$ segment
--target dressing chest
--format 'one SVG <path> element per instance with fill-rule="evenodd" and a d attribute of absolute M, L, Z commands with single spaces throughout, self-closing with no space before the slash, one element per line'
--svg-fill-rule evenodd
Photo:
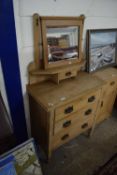
<path fill-rule="evenodd" d="M 58 85 L 50 81 L 48 81 L 33 85 L 29 85 L 27 88 L 28 90 L 30 106 L 31 122 L 32 136 L 37 139 L 49 158 L 53 150 L 67 142 L 75 137 L 91 128 L 95 127 L 95 125 L 99 123 L 111 115 L 112 110 L 117 91 L 117 70 L 113 68 L 109 68 L 100 71 L 94 74 L 90 74 L 83 72 L 79 73 L 79 74 L 76 78 L 68 79 L 70 80 L 65 80 Z"/>
<path fill-rule="evenodd" d="M 34 62 L 30 64 L 28 68 L 29 76 L 29 83 L 27 86 L 27 90 L 29 97 L 30 114 L 31 126 L 31 131 L 32 135 L 39 143 L 45 152 L 48 158 L 50 158 L 53 151 L 60 146 L 74 138 L 80 134 L 90 130 L 90 134 L 94 132 L 95 126 L 111 115 L 112 110 L 116 95 L 117 91 L 117 69 L 113 68 L 109 68 L 101 70 L 95 73 L 88 73 L 81 71 L 85 66 L 85 61 L 84 61 L 81 47 L 82 45 L 82 37 L 84 20 L 84 16 L 76 17 L 40 17 L 36 13 L 33 18 L 34 30 Z"/>

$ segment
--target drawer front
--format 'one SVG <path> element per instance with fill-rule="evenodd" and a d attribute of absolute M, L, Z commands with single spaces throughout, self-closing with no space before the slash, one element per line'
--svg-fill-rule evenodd
<path fill-rule="evenodd" d="M 114 91 L 117 91 L 117 79 L 112 79 L 110 80 L 109 80 L 105 86 L 104 85 L 102 91 L 103 89 L 103 95 L 104 97 L 110 94 Z"/>
<path fill-rule="evenodd" d="M 112 92 L 117 90 L 117 79 L 115 80 L 116 79 L 112 79 L 112 80 L 108 82 L 108 85 L 107 94 L 113 93 Z"/>
<path fill-rule="evenodd" d="M 55 149 L 61 145 L 67 142 L 78 135 L 84 132 L 90 128 L 92 127 L 94 119 L 93 121 L 93 118 L 90 119 L 86 120 L 86 121 L 79 124 L 80 123 L 77 123 L 71 128 L 66 129 L 64 132 L 60 132 L 60 133 L 55 135 L 53 138 L 53 149 Z"/>
<path fill-rule="evenodd" d="M 66 117 L 67 117 L 75 112 L 84 108 L 88 105 L 91 104 L 91 105 L 95 103 L 97 103 L 98 99 L 99 99 L 100 91 L 100 90 L 97 91 L 92 93 L 87 95 L 87 96 L 84 97 L 80 99 L 67 104 L 63 106 L 59 107 L 55 110 L 55 121 L 58 121 Z"/>
<path fill-rule="evenodd" d="M 79 124 L 83 122 L 88 119 L 93 118 L 94 116 L 95 110 L 96 112 L 97 103 L 92 104 L 94 105 L 87 105 L 87 107 L 82 110 L 75 113 L 71 115 L 66 118 L 55 123 L 54 130 L 54 134 L 56 134 L 67 129 L 67 128 L 71 128 L 72 127 L 77 123 Z"/>
<path fill-rule="evenodd" d="M 59 73 L 59 80 L 63 80 L 69 78 L 78 76 L 77 75 L 77 70 L 70 70 L 72 71 L 67 71 Z"/>

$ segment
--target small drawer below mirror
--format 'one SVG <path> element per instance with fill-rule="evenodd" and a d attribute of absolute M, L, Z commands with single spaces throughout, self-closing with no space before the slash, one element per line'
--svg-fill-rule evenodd
<path fill-rule="evenodd" d="M 59 80 L 63 80 L 69 78 L 78 76 L 77 75 L 77 70 L 70 70 L 63 72 L 59 73 L 59 77 L 58 75 Z"/>
<path fill-rule="evenodd" d="M 66 71 L 60 72 L 51 76 L 51 80 L 56 83 L 59 84 L 60 82 L 60 81 L 70 78 L 76 77 L 77 75 L 78 70 L 70 70 Z"/>

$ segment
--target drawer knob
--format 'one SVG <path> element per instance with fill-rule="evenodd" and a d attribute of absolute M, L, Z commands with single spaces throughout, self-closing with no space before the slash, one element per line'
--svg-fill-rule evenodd
<path fill-rule="evenodd" d="M 68 120 L 70 121 L 65 121 L 67 122 L 63 123 L 63 127 L 65 128 L 70 126 L 71 124 L 71 120 Z"/>
<path fill-rule="evenodd" d="M 88 109 L 85 113 L 85 115 L 88 115 L 92 113 L 92 109 Z"/>
<path fill-rule="evenodd" d="M 61 139 L 62 140 L 66 140 L 69 136 L 69 134 L 65 134 Z"/>
<path fill-rule="evenodd" d="M 112 87 L 115 83 L 115 81 L 112 81 L 110 84 Z"/>
<path fill-rule="evenodd" d="M 101 107 L 103 107 L 103 100 L 101 103 Z"/>
<path fill-rule="evenodd" d="M 92 96 L 88 98 L 88 101 L 89 103 L 94 101 L 95 100 L 95 96 Z"/>
<path fill-rule="evenodd" d="M 72 73 L 71 72 L 67 72 L 66 71 L 65 76 L 71 76 Z"/>
<path fill-rule="evenodd" d="M 88 123 L 84 123 L 81 127 L 83 129 L 87 128 L 88 127 Z"/>
<path fill-rule="evenodd" d="M 71 107 L 66 108 L 64 112 L 66 114 L 71 113 L 73 110 L 73 106 L 69 106 Z"/>

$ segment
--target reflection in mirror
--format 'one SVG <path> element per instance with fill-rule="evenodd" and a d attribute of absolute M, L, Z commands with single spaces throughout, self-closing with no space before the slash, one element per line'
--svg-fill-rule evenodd
<path fill-rule="evenodd" d="M 53 62 L 58 61 L 69 59 L 78 59 L 78 40 L 79 30 L 78 26 L 74 26 L 70 27 L 52 27 L 54 28 L 47 27 L 46 32 L 47 36 L 48 54 L 48 61 L 49 63 Z"/>

